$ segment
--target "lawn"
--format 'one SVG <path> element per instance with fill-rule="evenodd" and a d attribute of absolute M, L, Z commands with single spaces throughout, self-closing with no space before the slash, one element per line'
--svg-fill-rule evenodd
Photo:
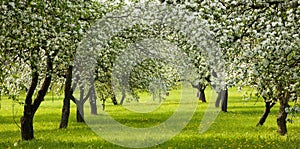
<path fill-rule="evenodd" d="M 153 148 L 165 148 L 169 149 L 176 148 L 273 148 L 300 148 L 300 119 L 299 115 L 295 118 L 293 124 L 288 123 L 288 135 L 283 137 L 277 134 L 276 116 L 277 118 L 278 104 L 273 108 L 264 126 L 260 127 L 255 127 L 264 109 L 264 104 L 261 99 L 252 98 L 247 100 L 243 97 L 243 92 L 239 92 L 234 88 L 229 90 L 228 113 L 220 112 L 215 120 L 206 132 L 199 134 L 199 126 L 204 113 L 209 103 L 203 103 L 199 102 L 195 112 L 192 118 L 188 124 L 181 132 L 171 139 L 163 143 L 150 147 Z M 1 105 L 0 114 L 0 148 L 59 148 L 122 148 L 105 140 L 100 137 L 85 124 L 76 122 L 75 117 L 75 105 L 71 103 L 71 113 L 69 125 L 67 129 L 58 129 L 61 115 L 62 97 L 54 97 L 49 95 L 41 105 L 36 114 L 34 120 L 35 139 L 32 141 L 20 141 L 19 119 L 22 114 L 22 106 L 4 97 L 0 100 Z M 159 107 L 150 113 L 139 113 L 133 112 L 121 106 L 114 106 L 109 102 L 106 103 L 106 112 L 110 114 L 114 119 L 127 126 L 142 128 L 155 126 L 166 120 L 174 113 L 178 106 L 179 97 L 181 96 L 178 90 L 174 90 Z M 187 97 L 195 100 L 195 90 Z M 210 99 L 211 90 L 206 90 L 207 98 Z M 141 94 L 142 99 L 149 99 L 147 94 Z M 128 134 L 127 138 L 133 137 Z M 162 136 L 165 134 L 157 134 Z M 20 97 L 21 100 L 25 97 Z M 213 100 L 208 101 L 213 103 Z"/>

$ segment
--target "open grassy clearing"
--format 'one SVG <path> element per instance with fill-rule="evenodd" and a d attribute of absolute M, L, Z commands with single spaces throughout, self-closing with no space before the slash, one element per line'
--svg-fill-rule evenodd
<path fill-rule="evenodd" d="M 277 134 L 276 117 L 277 117 L 278 105 L 273 108 L 264 126 L 260 127 L 255 126 L 259 119 L 264 109 L 264 103 L 260 100 L 253 98 L 249 100 L 243 100 L 242 93 L 235 90 L 237 89 L 230 89 L 229 94 L 228 113 L 220 113 L 217 118 L 208 130 L 204 134 L 199 134 L 199 125 L 208 104 L 199 102 L 196 111 L 188 125 L 177 136 L 162 144 L 152 147 L 153 148 L 300 148 L 300 120 L 299 116 L 294 119 L 295 124 L 288 124 L 288 135 L 283 137 Z M 102 139 L 97 135 L 85 124 L 75 122 L 75 105 L 71 103 L 71 113 L 69 125 L 68 129 L 58 130 L 61 114 L 62 98 L 48 96 L 41 105 L 36 114 L 34 120 L 35 140 L 31 141 L 20 141 L 20 130 L 14 121 L 13 114 L 17 123 L 19 123 L 19 119 L 22 114 L 22 107 L 16 103 L 12 103 L 12 101 L 2 97 L 0 113 L 0 148 L 93 148 L 120 148 L 120 146 L 115 145 Z M 110 114 L 118 121 L 125 125 L 137 127 L 147 127 L 154 126 L 162 122 L 172 115 L 177 106 L 180 95 L 179 91 L 172 91 L 163 104 L 157 109 L 150 113 L 136 113 L 126 109 L 121 106 L 113 106 L 109 101 L 106 105 L 106 111 Z M 195 90 L 189 97 L 196 100 L 195 95 Z M 208 89 L 206 92 L 209 100 L 211 91 Z M 141 96 L 146 98 L 146 94 Z M 100 110 L 100 105 L 97 110 Z"/>

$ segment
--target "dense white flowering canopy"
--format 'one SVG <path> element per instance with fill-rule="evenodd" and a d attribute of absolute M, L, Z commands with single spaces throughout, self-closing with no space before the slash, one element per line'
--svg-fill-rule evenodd
<path fill-rule="evenodd" d="M 199 12 L 201 17 L 205 18 L 211 29 L 215 34 L 215 38 L 219 43 L 224 52 L 223 56 L 227 61 L 226 69 L 229 86 L 238 85 L 249 85 L 256 88 L 261 96 L 265 97 L 269 100 L 275 100 L 279 98 L 283 92 L 288 92 L 290 95 L 289 99 L 295 99 L 300 93 L 300 52 L 299 48 L 300 44 L 300 37 L 299 33 L 300 27 L 300 10 L 299 1 L 295 0 L 290 1 L 272 1 L 250 0 L 243 0 L 239 1 L 233 0 L 218 0 L 214 1 L 204 0 L 200 2 L 187 3 L 188 8 Z"/>
<path fill-rule="evenodd" d="M 32 72 L 37 71 L 40 79 L 54 72 L 58 75 L 53 75 L 55 82 L 59 83 L 66 68 L 73 59 L 73 54 L 77 46 L 76 44 L 80 41 L 85 31 L 95 19 L 99 18 L 104 11 L 99 8 L 101 8 L 99 4 L 92 1 L 85 1 L 81 0 L 75 1 L 66 0 L 60 1 L 50 1 L 46 0 L 40 1 L 39 0 L 33 1 L 21 0 L 7 1 L 5 0 L 0 2 L 1 19 L 0 42 L 0 55 L 2 65 L 1 66 L 1 86 L 5 92 L 13 97 L 19 94 L 21 90 L 28 89 L 30 84 Z M 46 72 L 45 64 L 47 57 L 54 62 L 54 68 L 50 72 Z"/>

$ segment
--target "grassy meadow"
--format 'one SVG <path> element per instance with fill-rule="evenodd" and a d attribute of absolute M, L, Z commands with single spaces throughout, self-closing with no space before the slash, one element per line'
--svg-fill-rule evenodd
<path fill-rule="evenodd" d="M 199 102 L 196 110 L 192 118 L 186 127 L 177 135 L 168 141 L 148 148 L 178 149 L 185 148 L 197 148 L 201 149 L 222 148 L 268 148 L 272 149 L 276 148 L 293 149 L 300 148 L 300 115 L 294 118 L 294 124 L 288 123 L 288 135 L 283 137 L 277 134 L 277 129 L 276 120 L 279 104 L 272 108 L 271 112 L 263 127 L 255 127 L 264 109 L 264 104 L 261 99 L 254 97 L 246 100 L 243 96 L 243 92 L 239 92 L 234 88 L 229 90 L 228 113 L 220 112 L 216 119 L 208 130 L 203 133 L 199 134 L 199 125 L 208 104 Z M 22 114 L 22 106 L 4 97 L 1 98 L 0 121 L 0 149 L 5 148 L 51 149 L 56 148 L 123 148 L 106 141 L 93 132 L 86 124 L 76 122 L 75 110 L 75 104 L 71 103 L 71 113 L 69 121 L 69 127 L 66 129 L 58 129 L 61 116 L 62 97 L 52 97 L 50 94 L 41 105 L 36 114 L 34 120 L 35 139 L 31 141 L 20 141 L 19 119 Z M 181 96 L 178 90 L 174 90 L 158 108 L 152 112 L 144 114 L 132 112 L 121 106 L 113 106 L 109 100 L 106 104 L 106 111 L 119 122 L 126 125 L 134 127 L 148 127 L 156 125 L 164 121 L 171 116 L 178 106 L 179 97 Z M 189 98 L 197 100 L 195 96 L 196 92 L 193 90 Z M 209 87 L 206 91 L 207 98 L 210 99 L 210 90 Z M 140 97 L 149 98 L 147 94 L 144 94 Z M 214 103 L 214 99 L 209 101 Z M 99 105 L 98 110 L 102 110 Z M 127 137 L 131 137 L 129 133 Z M 21 100 L 25 97 L 20 97 Z"/>

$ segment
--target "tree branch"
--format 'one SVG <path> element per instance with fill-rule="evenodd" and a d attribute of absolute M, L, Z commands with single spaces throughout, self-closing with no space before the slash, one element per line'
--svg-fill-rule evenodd
<path fill-rule="evenodd" d="M 46 53 L 47 58 L 46 63 L 46 76 L 43 82 L 42 86 L 38 92 L 38 94 L 34 101 L 33 106 L 33 115 L 36 112 L 42 101 L 43 101 L 49 87 L 51 82 L 52 77 L 53 63 L 53 58 L 57 55 L 58 51 L 56 51 L 51 55 L 48 53 Z"/>
<path fill-rule="evenodd" d="M 33 63 L 31 68 L 32 72 L 31 78 L 32 76 L 31 84 L 26 94 L 25 104 L 27 105 L 31 105 L 32 103 L 32 97 L 37 86 L 38 82 L 39 73 L 37 72 L 37 68 Z"/>

